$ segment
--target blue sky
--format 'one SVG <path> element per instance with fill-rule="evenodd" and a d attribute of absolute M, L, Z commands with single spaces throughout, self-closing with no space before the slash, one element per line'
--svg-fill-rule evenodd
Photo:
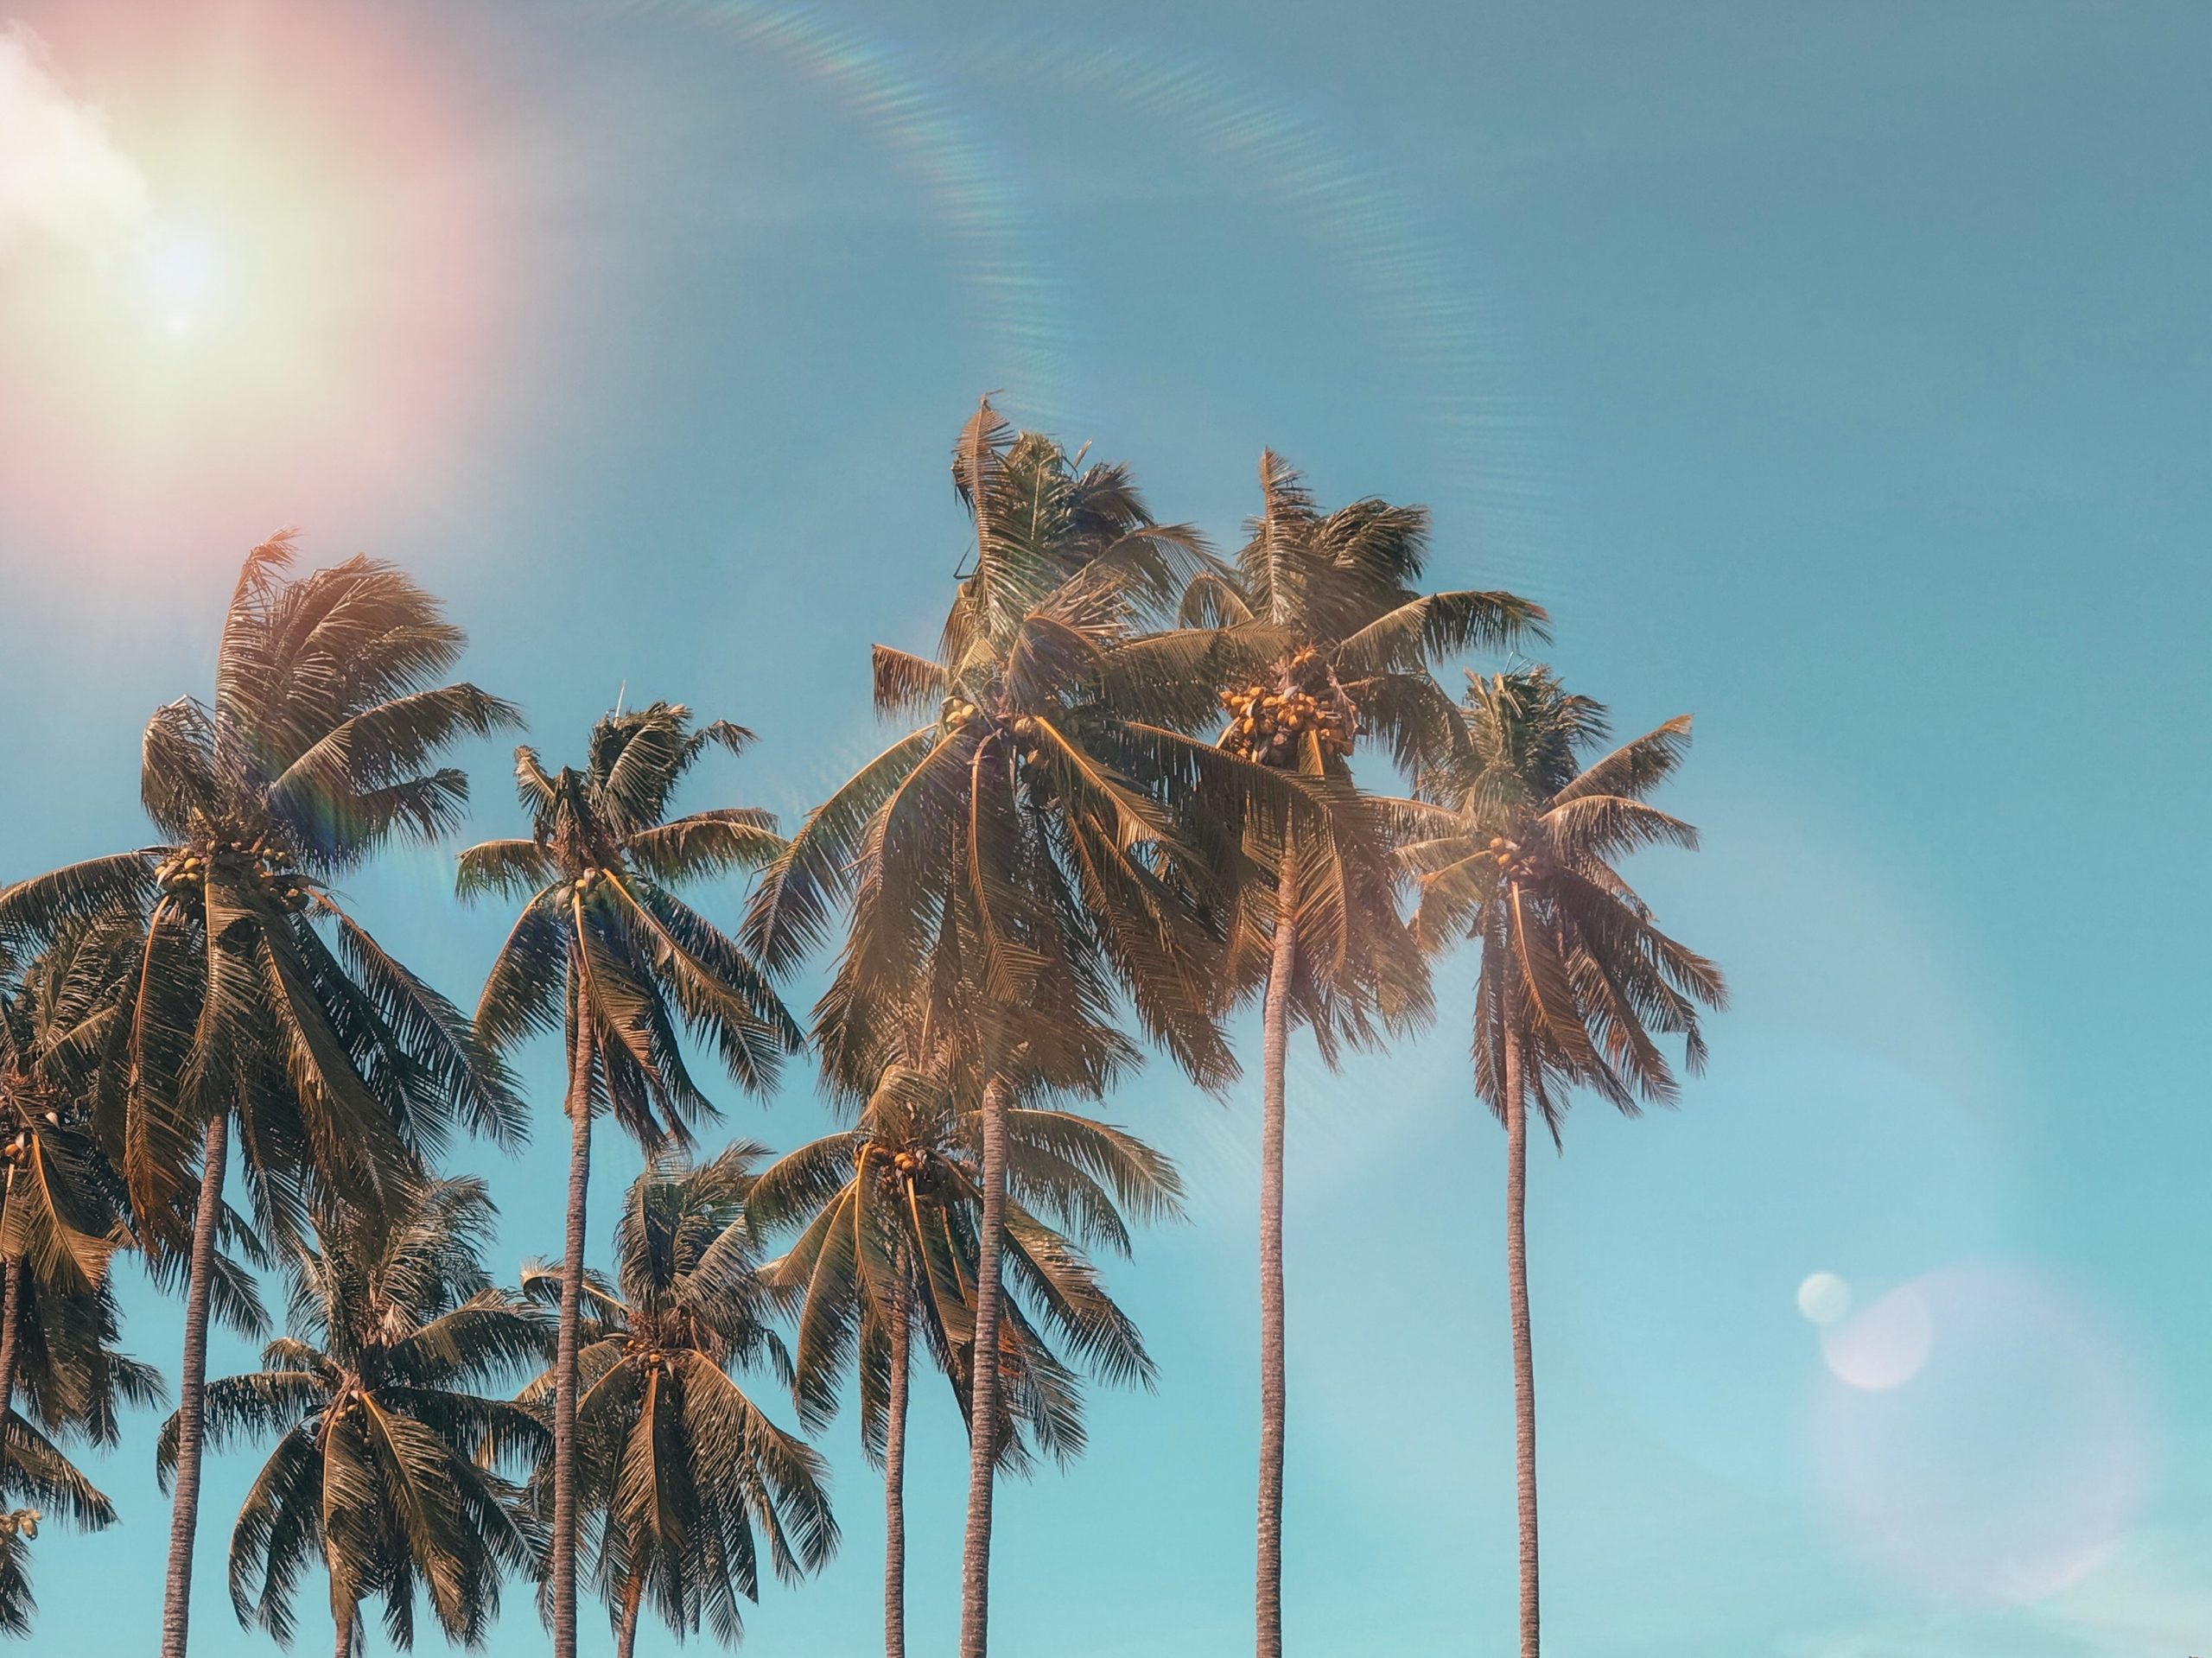
<path fill-rule="evenodd" d="M 1738 994 L 1681 1112 L 1626 1123 L 1586 1102 L 1532 1178 L 1548 1637 L 1581 1658 L 2148 1658 L 2212 1639 L 2212 1430 L 2200 1175 L 2212 1147 L 2196 1047 L 2212 888 L 2188 873 L 2205 816 L 2207 428 L 2205 12 L 2197 7 L 1338 4 L 1103 5 L 1062 16 L 975 4 L 184 5 L 16 3 L 11 41 L 126 163 L 81 188 L 143 240 L 261 219 L 206 279 L 162 266 L 157 329 L 89 308 L 120 257 L 77 217 L 0 200 L 0 543 L 11 645 L 0 657 L 0 880 L 137 840 L 136 734 L 155 703 L 202 688 L 235 558 L 286 523 L 315 560 L 365 549 L 406 563 L 473 632 L 467 673 L 519 702 L 556 759 L 626 688 L 755 726 L 759 748 L 704 770 L 690 799 L 801 811 L 871 746 L 866 645 L 926 646 L 963 541 L 944 456 L 976 395 L 1135 467 L 1157 511 L 1234 545 L 1263 445 L 1287 454 L 1327 502 L 1370 492 L 1432 505 L 1440 585 L 1514 585 L 1554 610 L 1560 669 L 1635 730 L 1693 710 L 1699 743 L 1673 803 L 1707 838 L 1636 871 L 1668 924 L 1727 966 Z M 1449 963 L 1428 1036 L 1336 1076 L 1295 1069 L 1290 1141 L 1291 1452 L 1286 1613 L 1294 1652 L 1506 1653 L 1512 1633 L 1511 1403 L 1501 1255 L 1503 1138 L 1472 1103 L 1465 1066 L 1467 962 Z M 1197 1658 L 1248 1640 L 1255 1395 L 1255 1090 L 1208 1102 L 1154 1064 L 1108 1111 L 1176 1155 L 1192 1210 L 1113 1273 L 1162 1366 L 1158 1394 L 1096 1398 L 1090 1457 L 1002 1496 L 993 1623 L 1006 1652 Z M 118 1532 L 40 1540 L 41 1641 L 136 1651 L 157 1618 L 165 1527 L 143 1420 L 97 1473 L 125 1511 Z M 771 1591 L 750 1621 L 753 1651 L 862 1652 L 879 1629 L 880 1503 L 849 1420 L 830 1432 L 845 1547 L 818 1582 Z M 448 855 L 395 857 L 352 889 L 381 935 L 459 998 L 474 994 L 501 923 L 451 903 Z M 949 1399 L 924 1393 L 908 1509 L 916 1649 L 950 1644 L 963 1456 Z M 539 1134 L 515 1160 L 472 1152 L 503 1206 L 503 1267 L 558 1245 L 558 1054 L 531 1056 Z M 223 1594 L 222 1546 L 255 1458 L 217 1459 L 205 1493 L 195 1650 L 249 1652 Z M 730 1131 L 790 1145 L 824 1121 L 798 1076 L 771 1109 L 727 1097 Z M 176 1310 L 132 1284 L 130 1345 L 173 1366 Z M 474 753 L 479 835 L 513 829 L 502 750 Z M 1847 1280 L 1856 1320 L 1816 1330 L 1796 1298 L 1815 1272 Z M 608 1140 L 594 1172 L 601 1217 L 638 1160 Z M 519 1595 L 491 1649 L 540 1649 Z"/>

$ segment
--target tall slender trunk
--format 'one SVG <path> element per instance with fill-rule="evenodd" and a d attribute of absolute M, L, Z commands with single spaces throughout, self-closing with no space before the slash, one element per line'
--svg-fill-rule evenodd
<path fill-rule="evenodd" d="M 358 1658 L 359 1646 L 356 1640 L 358 1623 L 358 1605 L 348 1600 L 334 1607 L 336 1631 L 335 1658 Z"/>
<path fill-rule="evenodd" d="M 19 1349 L 20 1333 L 28 1284 L 28 1272 L 25 1258 L 19 1255 L 8 1257 L 3 1276 L 0 1276 L 0 1298 L 4 1298 L 4 1305 L 0 1307 L 0 1422 L 4 1422 L 11 1406 Z"/>
<path fill-rule="evenodd" d="M 1273 949 L 1263 1007 L 1263 1079 L 1260 1223 L 1261 1348 L 1261 1422 L 1256 1537 L 1255 1648 L 1258 1658 L 1281 1658 L 1281 1566 L 1286 1421 L 1285 1290 L 1282 1238 L 1288 1002 L 1296 960 L 1297 876 L 1294 861 L 1286 853 L 1279 875 Z"/>
<path fill-rule="evenodd" d="M 212 1280 L 227 1155 L 227 1113 L 219 1110 L 209 1120 L 205 1136 L 200 1188 L 189 1258 L 184 1341 L 178 1395 L 179 1429 L 162 1626 L 162 1658 L 184 1658 L 187 1648 L 189 1606 L 204 1428 L 204 1390 Z"/>
<path fill-rule="evenodd" d="M 617 1658 L 632 1658 L 642 1597 L 642 1579 L 633 1574 L 624 1585 L 617 1636 Z"/>
<path fill-rule="evenodd" d="M 1531 1327 L 1526 1267 L 1525 1224 L 1527 1155 L 1527 1110 L 1518 1042 L 1509 1031 L 1504 1041 L 1503 1077 L 1509 1146 L 1507 1249 L 1515 1375 L 1520 1582 L 1520 1629 L 1522 1658 L 1537 1658 L 1540 1650 L 1537 1503 L 1535 1394 Z"/>
<path fill-rule="evenodd" d="M 581 1291 L 584 1256 L 591 1133 L 590 1080 L 594 1051 L 588 1001 L 579 981 L 574 994 L 574 1030 L 567 1103 L 572 1134 L 556 1363 L 554 1410 L 554 1490 L 550 1571 L 554 1658 L 575 1658 L 577 1633 L 575 1579 L 576 1553 L 575 1470 L 574 1452 Z"/>
<path fill-rule="evenodd" d="M 999 1420 L 1001 1261 L 1006 1192 L 1006 1118 L 1012 1089 L 1003 1076 L 994 1074 L 984 1088 L 982 1113 L 982 1189 L 972 1363 L 970 1483 L 964 1545 L 960 1658 L 986 1658 L 988 1637 L 988 1590 Z"/>
<path fill-rule="evenodd" d="M 910 1333 L 904 1273 L 892 1306 L 889 1391 L 885 1439 L 886 1548 L 884 1595 L 886 1658 L 905 1658 L 904 1602 L 906 1558 L 903 1486 L 909 1382 Z"/>

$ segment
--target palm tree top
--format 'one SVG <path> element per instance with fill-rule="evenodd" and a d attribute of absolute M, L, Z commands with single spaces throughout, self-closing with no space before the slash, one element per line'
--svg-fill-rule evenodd
<path fill-rule="evenodd" d="M 1728 989 L 1719 968 L 1661 931 L 1649 907 L 1615 867 L 1624 855 L 1648 846 L 1696 847 L 1694 827 L 1649 804 L 1647 797 L 1676 771 L 1688 751 L 1691 720 L 1681 715 L 1591 761 L 1583 758 L 1611 729 L 1605 707 L 1567 689 L 1541 664 L 1486 677 L 1471 675 L 1463 708 L 1466 745 L 1423 777 L 1420 798 L 1382 803 L 1402 834 L 1401 855 L 1417 881 L 1414 932 L 1432 950 L 1471 937 L 1484 948 L 1476 1009 L 1476 1082 L 1482 1097 L 1503 1112 L 1507 1033 L 1518 1042 L 1529 1095 L 1557 1139 L 1568 1087 L 1586 1085 L 1631 1115 L 1644 1099 L 1671 1105 L 1680 1092 L 1675 1072 L 1653 1037 L 1681 1036 L 1688 1070 L 1700 1070 L 1706 1058 L 1700 1010 L 1726 1007 Z"/>
<path fill-rule="evenodd" d="M 770 864 L 785 848 L 770 812 L 751 808 L 709 809 L 671 818 L 665 814 L 677 785 L 708 746 L 741 753 L 751 734 L 721 720 L 695 728 L 684 705 L 658 702 L 595 721 L 584 765 L 548 773 L 534 749 L 517 749 L 518 794 L 531 818 L 531 838 L 483 842 L 460 854 L 456 887 L 465 898 L 499 893 L 526 899 L 480 995 L 476 1027 L 487 1045 L 502 1052 L 535 1032 L 574 1026 L 575 996 L 584 994 L 594 1011 L 592 1099 L 608 1103 L 644 1144 L 688 1140 L 690 1121 L 715 1111 L 690 1076 L 676 1035 L 676 1019 L 715 1045 L 740 1086 L 760 1091 L 772 1084 L 783 1057 L 804 1046 L 804 1036 L 757 962 L 672 890 L 700 878 Z"/>
<path fill-rule="evenodd" d="M 458 824 L 468 798 L 466 773 L 430 763 L 456 740 L 520 724 L 515 707 L 468 683 L 437 683 L 459 657 L 466 638 L 432 597 L 397 566 L 362 556 L 290 579 L 295 532 L 284 531 L 256 547 L 243 562 L 219 639 L 212 700 L 184 696 L 156 710 L 144 730 L 141 802 L 166 844 L 17 885 L 0 910 L 0 931 L 38 933 L 63 917 L 128 899 L 204 887 L 214 868 L 249 880 L 297 909 L 308 886 L 353 867 L 392 838 L 434 839 Z"/>
<path fill-rule="evenodd" d="M 126 1078 L 110 1155 L 129 1185 L 141 1231 L 156 1242 L 176 1242 L 203 1125 L 221 1114 L 238 1117 L 249 1178 L 273 1231 L 298 1224 L 302 1182 L 366 1191 L 445 1139 L 457 1123 L 509 1143 L 520 1136 L 523 1111 L 511 1079 L 445 998 L 390 956 L 340 902 L 328 883 L 393 839 L 433 840 L 457 823 L 468 796 L 465 773 L 435 761 L 454 741 L 519 722 L 513 707 L 467 683 L 440 683 L 464 642 L 435 600 L 395 566 L 360 556 L 294 578 L 289 532 L 257 546 L 246 557 L 225 613 L 211 701 L 182 698 L 156 711 L 144 731 L 140 797 L 163 842 L 72 865 L 0 891 L 0 937 L 20 956 L 93 916 L 126 917 L 138 935 L 126 975 L 129 1007 L 117 1070 Z"/>
<path fill-rule="evenodd" d="M 100 1145 L 97 1109 L 113 1087 L 112 1069 L 103 1064 L 116 1049 L 125 1008 L 124 967 L 130 958 L 134 931 L 113 917 L 68 924 L 12 981 L 0 979 L 0 1164 L 7 1170 L 0 1211 L 0 1255 L 24 1256 L 37 1277 L 66 1293 L 90 1293 L 102 1285 L 111 1251 L 130 1242 L 127 1197 Z"/>
<path fill-rule="evenodd" d="M 1431 522 L 1427 508 L 1364 497 L 1329 512 L 1321 510 L 1297 471 L 1272 450 L 1262 452 L 1259 467 L 1262 509 L 1246 521 L 1247 539 L 1228 567 L 1216 562 L 1185 587 L 1180 609 L 1186 626 L 1269 626 L 1344 661 L 1346 670 L 1399 671 L 1459 651 L 1547 637 L 1548 618 L 1541 605 L 1507 592 L 1468 590 L 1424 594 L 1419 586 L 1428 562 Z"/>
<path fill-rule="evenodd" d="M 583 1297 L 583 1344 L 609 1344 L 623 1361 L 670 1374 L 685 1354 L 698 1354 L 725 1369 L 764 1362 L 785 1382 L 791 1378 L 789 1355 L 771 1322 L 778 1300 L 760 1276 L 759 1254 L 747 1217 L 746 1199 L 766 1149 L 756 1143 L 739 1140 L 711 1159 L 696 1163 L 677 1147 L 660 1147 L 626 1191 L 614 1234 L 615 1271 L 611 1279 L 588 1268 Z M 531 1261 L 522 1271 L 523 1293 L 548 1309 L 558 1305 L 559 1270 Z"/>
<path fill-rule="evenodd" d="M 853 918 L 836 984 L 817 1010 L 817 1026 L 836 1055 L 832 1080 L 862 1096 L 882 1064 L 903 1057 L 931 1060 L 951 1033 L 971 1039 L 995 1074 L 1021 1067 L 1068 1091 L 1096 1096 L 1135 1056 L 1118 1026 L 1125 1010 L 1204 1087 L 1226 1089 L 1238 1069 L 1217 1025 L 1219 937 L 1198 898 L 1229 888 L 1246 827 L 1320 810 L 1296 784 L 1191 736 L 1213 708 L 1224 657 L 1249 655 L 1251 640 L 1169 626 L 1175 595 L 1210 563 L 1194 531 L 1153 522 L 1122 468 L 1081 464 L 1047 436 L 1010 433 L 986 401 L 955 445 L 954 480 L 974 522 L 974 566 L 959 584 L 934 658 L 877 645 L 874 683 L 879 712 L 924 717 L 813 810 L 756 890 L 745 936 L 764 961 L 787 966 L 828 941 L 835 913 L 849 900 Z M 907 1024 L 920 1007 L 925 1039 L 866 1026 Z M 961 985 L 982 988 L 969 1004 L 955 1005 Z"/>
<path fill-rule="evenodd" d="M 790 1581 L 823 1565 L 836 1548 L 839 1534 L 827 1499 L 827 1466 L 809 1445 L 778 1427 L 738 1385 L 732 1372 L 764 1363 L 785 1386 L 792 1380 L 790 1356 L 768 1321 L 777 1298 L 760 1275 L 743 1206 L 762 1147 L 742 1141 L 701 1164 L 664 1147 L 631 1185 L 616 1227 L 613 1281 L 588 1274 L 582 1306 L 577 1419 L 579 1493 L 591 1525 L 593 1574 L 618 1618 L 648 1603 L 679 1633 L 705 1623 L 727 1644 L 742 1634 L 739 1599 L 757 1599 L 762 1549 L 778 1576 Z M 534 1266 L 524 1270 L 524 1292 L 544 1305 L 558 1305 L 558 1274 Z M 524 1389 L 526 1401 L 550 1396 L 555 1379 L 549 1371 Z"/>
<path fill-rule="evenodd" d="M 532 818 L 533 837 L 554 853 L 564 873 L 579 873 L 594 866 L 619 866 L 628 857 L 630 840 L 662 824 L 668 802 L 684 773 L 710 745 L 740 755 L 753 739 L 749 731 L 728 721 L 715 721 L 693 730 L 684 705 L 657 702 L 639 709 L 609 714 L 595 722 L 590 735 L 587 765 L 547 774 L 535 750 L 525 746 L 517 751 L 518 797 Z M 742 821 L 772 829 L 766 814 L 748 813 Z"/>
<path fill-rule="evenodd" d="M 403 1649 L 412 1643 L 416 1585 L 427 1590 L 436 1620 L 451 1637 L 477 1645 L 498 1613 L 498 1582 L 504 1572 L 536 1570 L 537 1542 L 513 1513 L 518 1490 L 496 1470 L 526 1467 L 544 1452 L 545 1428 L 530 1410 L 494 1394 L 541 1361 L 550 1344 L 548 1321 L 531 1306 L 492 1285 L 480 1262 L 495 1212 L 480 1180 L 422 1182 L 391 1204 L 326 1210 L 318 1242 L 298 1248 L 289 1263 L 290 1331 L 264 1348 L 261 1370 L 208 1383 L 206 1407 L 208 1439 L 216 1447 L 276 1434 L 279 1442 L 248 1494 L 233 1534 L 230 1564 L 231 1599 L 242 1623 L 289 1639 L 297 1582 L 317 1554 L 334 1576 L 334 1602 L 345 1610 L 380 1596 L 388 1632 Z M 157 1442 L 157 1470 L 165 1486 L 175 1464 L 181 1421 L 173 1414 Z"/>
<path fill-rule="evenodd" d="M 910 1324 L 967 1412 L 982 1181 L 981 1114 L 962 1105 L 943 1073 L 894 1065 L 886 1070 L 855 1127 L 792 1150 L 760 1174 L 746 1201 L 752 1225 L 760 1235 L 794 1234 L 789 1250 L 770 1269 L 779 1282 L 803 1297 L 797 1337 L 797 1391 L 804 1422 L 817 1427 L 835 1416 L 842 1378 L 858 1358 L 863 1446 L 882 1452 L 888 1354 L 885 1344 L 897 1299 L 909 1303 Z M 1127 1255 L 1130 1223 L 1179 1219 L 1183 1186 L 1170 1161 L 1130 1133 L 1074 1112 L 1024 1104 L 1007 1111 L 1009 1298 L 1001 1330 L 1003 1466 L 1018 1472 L 1032 1465 L 1032 1448 L 1062 1461 L 1084 1445 L 1078 1375 L 1055 1352 L 1056 1345 L 1104 1382 L 1151 1386 L 1155 1371 L 1135 1324 L 1108 1294 L 1084 1247 Z"/>

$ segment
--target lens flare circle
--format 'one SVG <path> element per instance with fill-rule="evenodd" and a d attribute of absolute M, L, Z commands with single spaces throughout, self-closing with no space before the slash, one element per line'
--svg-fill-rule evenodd
<path fill-rule="evenodd" d="M 2034 1603 L 2079 1582 L 2108 1556 L 2140 1511 L 2153 1470 L 2152 1413 L 2130 1346 L 2094 1309 L 2069 1290 L 2016 1267 L 1962 1263 L 1901 1285 L 1823 1339 L 1830 1374 L 1815 1397 L 1812 1418 L 1814 1481 L 1826 1515 L 1852 1552 L 1888 1574 L 1951 1598 L 1986 1604 Z"/>
<path fill-rule="evenodd" d="M 1849 1312 L 1853 1305 L 1853 1293 L 1847 1282 L 1835 1273 L 1822 1271 L 1809 1274 L 1799 1286 L 1796 1299 L 1801 1315 L 1815 1325 L 1826 1327 L 1839 1324 Z"/>
<path fill-rule="evenodd" d="M 1850 1387 L 1866 1391 L 1885 1391 L 1902 1386 L 1918 1374 L 1929 1358 L 1935 1336 L 1933 1320 L 1925 1299 L 1910 1284 L 1884 1295 L 1847 1322 L 1834 1323 L 1821 1336 L 1821 1354 L 1830 1373 Z"/>

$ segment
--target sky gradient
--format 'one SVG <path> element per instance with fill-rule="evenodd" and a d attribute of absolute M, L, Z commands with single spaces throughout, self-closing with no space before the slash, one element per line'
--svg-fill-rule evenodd
<path fill-rule="evenodd" d="M 945 459 L 976 397 L 1135 469 L 1155 511 L 1235 547 L 1264 445 L 1301 465 L 1325 504 L 1370 492 L 1432 506 L 1438 585 L 1515 587 L 1553 610 L 1560 669 L 1632 731 L 1693 711 L 1698 744 L 1669 806 L 1704 828 L 1705 849 L 1632 867 L 1665 924 L 1728 969 L 1737 996 L 1680 1111 L 1626 1122 L 1586 1100 L 1530 1176 L 1548 1645 L 1561 1658 L 2177 1658 L 2212 1639 L 2212 1328 L 2203 1289 L 2205 881 L 2190 876 L 2206 816 L 2207 471 L 2211 13 L 2198 6 L 1344 3 L 1108 4 L 1061 16 L 975 4 L 17 3 L 0 8 L 0 881 L 140 840 L 137 734 L 155 704 L 207 687 L 219 612 L 244 549 L 290 524 L 312 563 L 365 550 L 405 563 L 473 634 L 465 673 L 521 705 L 553 764 L 619 696 L 673 698 L 762 734 L 744 759 L 707 763 L 684 799 L 802 812 L 880 741 L 866 700 L 868 643 L 928 648 L 964 542 Z M 1294 1042 L 1290 1122 L 1287 1647 L 1298 1654 L 1505 1655 L 1513 1636 L 1511 1410 L 1502 1248 L 1503 1138 L 1471 1098 L 1465 1034 L 1471 962 L 1443 965 L 1434 1031 L 1331 1077 Z M 1090 1456 L 1001 1496 L 992 1624 L 1007 1654 L 1208 1658 L 1249 1641 L 1256 1390 L 1256 1045 L 1252 1082 L 1222 1105 L 1154 1064 L 1105 1110 L 1176 1157 L 1192 1211 L 1110 1272 L 1161 1365 L 1156 1395 L 1095 1395 Z M 142 1650 L 158 1620 L 165 1530 L 146 1417 L 92 1472 L 124 1511 L 120 1530 L 39 1540 L 40 1649 Z M 880 1636 L 880 1503 L 849 1415 L 828 1432 L 844 1547 L 819 1581 L 763 1595 L 748 1650 L 858 1654 Z M 451 901 L 450 850 L 389 857 L 348 886 L 384 941 L 460 1001 L 472 999 L 505 922 Z M 908 1510 L 912 1646 L 950 1646 L 965 1456 L 950 1398 L 918 1391 Z M 501 1272 L 557 1247 L 565 1140 L 555 1043 L 527 1058 L 538 1132 L 520 1157 L 466 1150 L 502 1206 Z M 227 1531 L 257 1457 L 213 1458 L 204 1493 L 194 1651 L 248 1653 L 222 1584 Z M 800 1070 L 769 1109 L 721 1091 L 729 1132 L 791 1146 L 825 1123 Z M 472 749 L 474 838 L 518 831 L 502 745 Z M 126 1269 L 131 1350 L 174 1371 L 180 1315 Z M 594 1166 L 594 1253 L 638 1155 L 606 1135 Z M 1799 1296 L 1823 1272 L 1848 1285 L 1851 1310 L 1823 1330 Z M 519 1591 L 490 1650 L 543 1649 Z M 319 1577 L 303 1593 L 302 1650 L 327 1644 Z M 251 1357 L 219 1337 L 211 1375 Z"/>

